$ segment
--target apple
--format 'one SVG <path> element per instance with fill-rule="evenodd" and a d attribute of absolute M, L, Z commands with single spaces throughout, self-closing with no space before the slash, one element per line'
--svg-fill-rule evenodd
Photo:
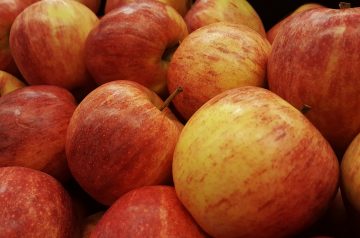
<path fill-rule="evenodd" d="M 135 188 L 148 185 L 166 184 L 171 178 L 171 168 L 173 152 L 183 125 L 178 121 L 168 108 L 160 110 L 163 102 L 156 93 L 136 82 L 124 80 L 117 80 L 99 86 L 84 98 L 75 111 L 69 123 L 66 140 L 66 151 L 69 167 L 73 176 L 82 188 L 97 201 L 105 205 L 110 205 L 123 194 Z"/>
<path fill-rule="evenodd" d="M 95 81 L 100 84 L 116 80 L 126 80 L 135 81 L 151 89 L 160 95 L 166 94 L 166 75 L 171 52 L 175 50 L 177 46 L 187 35 L 187 30 L 186 25 L 183 19 L 172 7 L 157 1 L 143 1 L 130 3 L 122 7 L 117 8 L 102 17 L 98 25 L 92 30 L 87 39 L 85 51 L 85 60 L 88 68 Z"/>
<path fill-rule="evenodd" d="M 191 33 L 184 40 L 175 52 L 170 62 L 168 72 L 167 83 L 169 91 L 172 92 L 179 86 L 183 87 L 184 91 L 176 97 L 173 101 L 176 108 L 186 120 L 207 101 L 219 93 L 232 88 L 249 85 L 256 86 L 265 86 L 265 78 L 266 74 L 267 60 L 271 50 L 271 46 L 267 40 L 257 32 L 245 25 L 225 22 L 219 22 L 207 25 Z"/>
<path fill-rule="evenodd" d="M 190 8 L 192 4 L 192 1 L 190 0 L 155 0 L 167 4 L 175 9 L 180 15 L 185 16 L 185 15 Z M 114 9 L 118 7 L 129 3 L 143 1 L 141 0 L 107 0 L 105 6 L 105 14 Z"/>
<path fill-rule="evenodd" d="M 144 186 L 130 191 L 118 199 L 105 213 L 99 221 L 91 233 L 90 238 L 105 237 L 131 237 L 135 238 L 152 237 L 187 237 L 191 238 L 206 237 L 190 215 L 183 206 L 177 197 L 174 188 L 170 186 Z"/>
<path fill-rule="evenodd" d="M 18 15 L 13 24 L 10 33 L 10 48 L 14 59 L 20 71 L 25 79 L 30 85 L 41 84 L 49 84 L 63 87 L 70 90 L 83 87 L 87 85 L 91 79 L 85 67 L 84 54 L 85 41 L 91 29 L 97 24 L 98 20 L 97 16 L 88 8 L 78 2 L 70 0 L 42 0 L 31 5 Z"/>
<path fill-rule="evenodd" d="M 0 70 L 0 97 L 5 95 L 17 89 L 22 88 L 26 86 L 23 82 L 13 75 L 4 71 Z"/>
<path fill-rule="evenodd" d="M 87 217 L 86 218 L 83 225 L 81 237 L 84 238 L 90 238 L 90 236 L 94 229 L 97 224 L 104 214 L 104 211 L 100 211 L 90 215 Z"/>
<path fill-rule="evenodd" d="M 0 98 L 0 167 L 9 166 L 21 166 L 39 170 L 50 174 L 62 182 L 67 181 L 70 177 L 70 173 L 67 164 L 65 152 L 65 140 L 68 123 L 77 105 L 71 93 L 64 89 L 56 86 L 46 85 L 35 85 L 18 89 Z"/>
<path fill-rule="evenodd" d="M 28 168 L 20 167 L 0 167 L 0 231 L 1 237 L 20 237 L 24 238 L 43 237 L 69 238 L 73 237 L 74 225 L 73 221 L 74 217 L 71 200 L 67 192 L 59 182 L 51 176 L 40 171 Z"/>
<path fill-rule="evenodd" d="M 313 224 L 325 211 L 338 191 L 339 167 L 337 158 L 331 147 L 321 134 L 306 118 L 303 114 L 277 95 L 264 88 L 251 86 L 244 86 L 222 92 L 205 103 L 189 120 L 183 128 L 174 152 L 173 163 L 173 180 L 178 197 L 199 225 L 212 237 L 265 237 L 291 237 Z"/>
<path fill-rule="evenodd" d="M 281 26 L 294 15 L 301 12 L 317 8 L 321 8 L 326 7 L 320 4 L 316 3 L 309 2 L 311 3 L 305 3 L 296 8 L 291 14 L 287 16 L 283 19 L 274 25 L 268 30 L 266 34 L 268 39 L 270 43 L 272 43 L 277 34 L 280 29 Z"/>
<path fill-rule="evenodd" d="M 360 8 L 338 9 L 318 8 L 296 14 L 282 27 L 274 41 L 268 63 L 268 82 L 270 90 L 277 94 L 299 109 L 308 104 L 311 109 L 305 115 L 320 131 L 330 143 L 340 159 L 351 141 L 360 131 L 360 82 L 358 78 L 360 66 L 360 59 L 357 53 L 360 49 L 360 44 L 358 40 L 360 36 Z"/>
<path fill-rule="evenodd" d="M 189 33 L 203 26 L 216 22 L 223 21 L 241 24 L 245 24 L 259 33 L 265 37 L 266 34 L 263 23 L 261 19 L 255 10 L 248 1 L 244 0 L 197 0 L 192 6 L 185 16 L 184 18 L 186 23 L 188 27 Z"/>
<path fill-rule="evenodd" d="M 9 73 L 13 74 L 19 78 L 20 74 L 14 61 L 11 54 L 9 44 L 9 39 L 10 29 L 14 20 L 19 13 L 23 11 L 27 6 L 38 0 L 26 0 L 28 1 L 20 0 L 2 0 L 0 3 L 0 17 L 1 15 L 0 24 L 0 69 Z"/>

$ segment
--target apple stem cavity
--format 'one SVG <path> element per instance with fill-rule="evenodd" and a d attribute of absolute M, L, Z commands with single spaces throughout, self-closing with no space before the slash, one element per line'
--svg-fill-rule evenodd
<path fill-rule="evenodd" d="M 171 102 L 175 97 L 176 96 L 183 91 L 183 89 L 180 85 L 179 87 L 177 87 L 175 91 L 171 93 L 160 107 L 159 110 L 162 111 L 167 107 L 168 107 Z"/>
<path fill-rule="evenodd" d="M 311 106 L 307 105 L 308 104 L 303 104 L 303 106 L 301 110 L 300 111 L 304 114 L 305 114 L 311 110 Z"/>
<path fill-rule="evenodd" d="M 346 9 L 351 8 L 351 3 L 347 2 L 340 2 L 339 4 L 339 8 L 342 9 Z"/>

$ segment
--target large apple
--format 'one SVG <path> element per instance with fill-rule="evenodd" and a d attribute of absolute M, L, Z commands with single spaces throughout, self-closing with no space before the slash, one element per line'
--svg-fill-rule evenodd
<path fill-rule="evenodd" d="M 180 15 L 185 16 L 185 15 L 190 8 L 192 3 L 192 1 L 190 0 L 154 0 L 157 1 L 162 2 L 171 6 L 177 11 Z M 129 3 L 143 1 L 141 0 L 108 0 L 106 1 L 105 10 L 105 14 L 114 9 L 118 7 Z"/>
<path fill-rule="evenodd" d="M 70 0 L 42 0 L 31 5 L 18 15 L 13 24 L 10 33 L 10 48 L 14 59 L 19 69 L 26 81 L 30 84 L 49 84 L 64 87 L 71 90 L 77 88 L 86 86 L 91 79 L 85 67 L 84 54 L 85 41 L 91 29 L 97 24 L 98 20 L 97 16 L 88 8 L 78 2 Z"/>
<path fill-rule="evenodd" d="M 173 102 L 176 108 L 185 119 L 189 119 L 194 112 L 207 101 L 219 93 L 232 88 L 249 85 L 256 86 L 265 86 L 265 81 L 267 62 L 271 47 L 268 41 L 258 33 L 245 25 L 223 22 L 218 22 L 207 25 L 189 34 L 175 52 L 170 62 L 168 73 L 168 88 L 171 93 L 179 86 L 183 87 L 184 91 L 175 98 Z"/>
<path fill-rule="evenodd" d="M 226 91 L 216 96 L 203 105 L 190 119 L 183 128 L 174 152 L 173 165 L 173 176 L 175 188 L 179 198 L 200 226 L 212 237 L 244 237 L 248 238 L 291 237 L 312 224 L 324 213 L 338 190 L 339 169 L 338 160 L 329 144 L 320 133 L 306 118 L 303 114 L 271 91 L 259 87 L 246 86 Z"/>
<path fill-rule="evenodd" d="M 283 25 L 273 43 L 268 65 L 268 81 L 270 89 L 299 109 L 308 104 L 312 108 L 305 114 L 308 118 L 322 133 L 340 157 L 351 141 L 360 131 L 360 82 L 359 78 L 360 68 L 360 58 L 358 53 L 360 49 L 360 27 L 360 8 L 338 9 L 319 8 L 295 14 L 287 23 Z"/>
<path fill-rule="evenodd" d="M 4 71 L 0 70 L 0 97 L 5 95 L 17 89 L 25 87 L 25 86 L 24 82 L 23 82 L 13 75 Z"/>
<path fill-rule="evenodd" d="M 244 0 L 197 0 L 192 6 L 185 16 L 185 21 L 188 27 L 189 33 L 203 26 L 216 22 L 223 21 L 241 24 L 245 24 L 259 33 L 264 36 L 266 36 L 265 30 L 261 19 L 255 10 L 248 1 Z"/>
<path fill-rule="evenodd" d="M 71 119 L 68 129 L 66 143 L 66 152 L 69 166 L 73 176 L 85 191 L 102 204 L 109 205 L 122 195 L 130 190 L 141 186 L 167 183 L 170 178 L 173 152 L 183 125 L 178 121 L 168 108 L 162 110 L 158 109 L 164 104 L 157 94 L 136 82 L 123 80 L 117 80 L 105 84 L 97 88 L 84 98 L 75 111 Z"/>
<path fill-rule="evenodd" d="M 145 186 L 128 192 L 117 200 L 105 213 L 99 221 L 91 233 L 90 238 L 107 237 L 130 237 L 134 238 L 153 237 L 167 237 L 202 238 L 206 237 L 188 212 L 183 206 L 177 197 L 174 188 L 169 186 Z"/>
<path fill-rule="evenodd" d="M 282 25 L 294 15 L 301 12 L 317 8 L 321 8 L 325 6 L 322 5 L 317 3 L 304 3 L 297 8 L 289 15 L 285 17 L 285 18 L 278 22 L 269 29 L 266 34 L 267 38 L 271 44 L 273 42 Z"/>
<path fill-rule="evenodd" d="M 183 19 L 172 7 L 157 1 L 142 1 L 128 4 L 122 7 L 117 8 L 105 15 L 97 26 L 90 33 L 86 43 L 86 53 L 85 58 L 87 66 L 95 81 L 100 84 L 116 80 L 128 80 L 135 81 L 153 90 L 161 95 L 165 94 L 166 90 L 166 75 L 171 53 L 177 46 L 187 35 L 187 30 L 186 25 Z"/>
<path fill-rule="evenodd" d="M 0 237 L 13 238 L 17 237 L 26 238 L 42 237 L 63 238 L 72 238 L 75 227 L 73 210 L 70 197 L 65 189 L 56 179 L 42 172 L 28 168 L 20 167 L 1 167 L 0 172 Z"/>
<path fill-rule="evenodd" d="M 48 173 L 61 181 L 67 180 L 70 176 L 65 153 L 65 140 L 68 123 L 76 107 L 74 97 L 66 90 L 57 86 L 43 85 L 29 86 L 18 89 L 0 98 L 0 167 L 9 166 L 21 166 L 36 169 Z"/>

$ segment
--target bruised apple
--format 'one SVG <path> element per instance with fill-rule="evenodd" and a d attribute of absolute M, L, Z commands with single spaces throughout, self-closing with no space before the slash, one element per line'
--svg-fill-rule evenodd
<path fill-rule="evenodd" d="M 156 93 L 136 82 L 123 80 L 118 80 L 101 85 L 85 97 L 74 112 L 68 128 L 66 140 L 66 151 L 69 167 L 74 177 L 83 189 L 99 202 L 105 205 L 110 205 L 123 194 L 135 188 L 147 185 L 167 184 L 171 178 L 171 168 L 173 152 L 179 135 L 183 126 L 171 112 L 169 108 L 161 109 L 164 103 Z"/>
<path fill-rule="evenodd" d="M 175 188 L 179 198 L 198 224 L 212 237 L 277 238 L 292 237 L 311 225 L 321 217 L 333 199 L 338 189 L 339 171 L 338 160 L 329 144 L 320 133 L 306 118 L 302 113 L 278 96 L 267 89 L 251 86 L 244 86 L 221 93 L 208 101 L 196 112 L 184 126 L 175 149 L 173 163 L 173 176 Z"/>

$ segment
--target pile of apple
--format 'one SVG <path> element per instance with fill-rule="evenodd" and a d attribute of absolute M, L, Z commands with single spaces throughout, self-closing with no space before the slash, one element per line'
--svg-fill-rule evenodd
<path fill-rule="evenodd" d="M 0 237 L 76 237 L 174 237 L 265 238 L 356 237 L 360 235 L 360 92 L 360 9 L 341 2 L 337 10 L 315 3 L 304 4 L 268 30 L 251 4 L 245 0 L 151 0 L 0 0 Z"/>

